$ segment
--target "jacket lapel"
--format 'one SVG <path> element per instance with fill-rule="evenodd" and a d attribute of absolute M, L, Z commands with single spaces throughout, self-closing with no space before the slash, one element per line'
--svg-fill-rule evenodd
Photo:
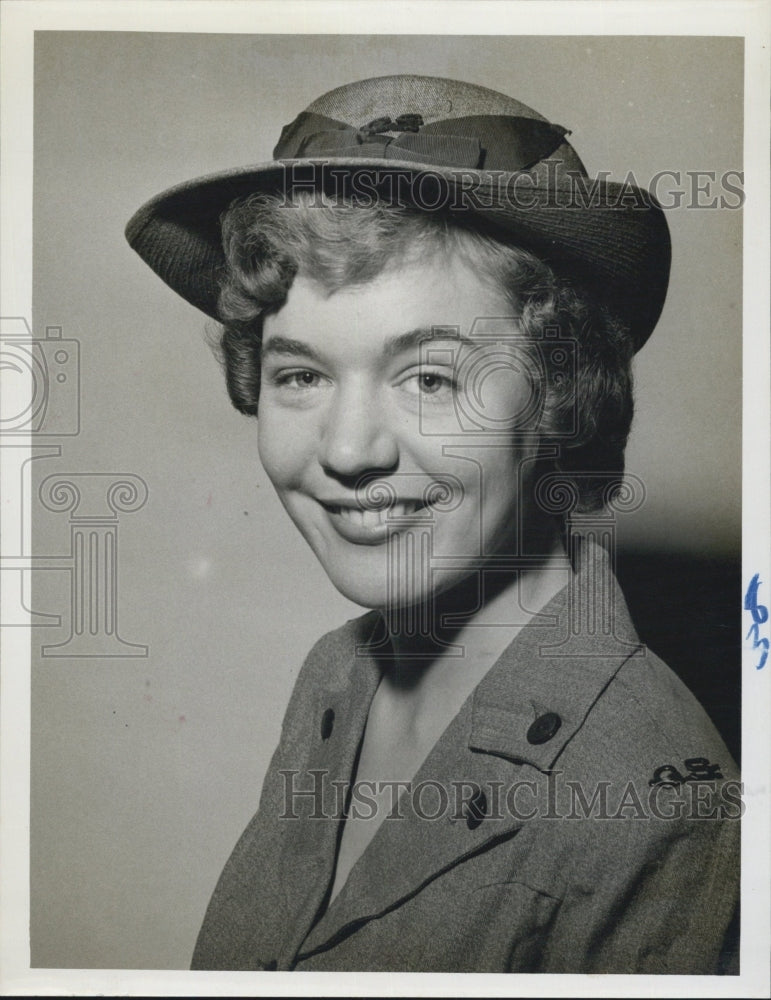
<path fill-rule="evenodd" d="M 279 968 L 288 968 L 323 905 L 334 871 L 338 834 L 345 800 L 344 789 L 352 780 L 369 707 L 380 679 L 380 671 L 374 659 L 363 651 L 380 616 L 369 615 L 354 622 L 355 628 L 350 634 L 350 654 L 326 672 L 330 680 L 316 695 L 310 751 L 304 770 L 284 778 L 290 789 L 292 819 L 282 820 L 294 824 L 281 858 L 281 881 L 284 888 L 286 930 L 279 960 Z"/>
<path fill-rule="evenodd" d="M 504 785 L 511 780 L 513 768 L 511 762 L 473 753 L 468 746 L 471 724 L 471 702 L 467 701 L 417 773 L 407 793 L 402 793 L 398 801 L 398 818 L 387 817 L 351 871 L 345 884 L 323 917 L 302 944 L 300 957 L 327 947 L 359 926 L 417 892 L 428 882 L 465 857 L 482 850 L 490 841 L 513 835 L 522 824 L 500 810 L 500 818 L 487 818 L 476 824 L 469 825 L 463 810 L 463 798 L 470 799 L 474 786 L 484 788 L 497 781 Z"/>
<path fill-rule="evenodd" d="M 325 914 L 305 938 L 300 932 L 293 940 L 301 958 L 328 948 L 366 922 L 397 906 L 446 870 L 490 846 L 515 835 L 524 822 L 505 808 L 505 789 L 520 776 L 522 765 L 529 765 L 528 780 L 544 783 L 564 748 L 583 723 L 592 706 L 626 659 L 642 652 L 621 592 L 606 562 L 606 552 L 591 545 L 568 586 L 523 628 L 463 705 L 413 779 L 412 786 L 398 798 L 400 818 L 386 818 Z M 307 860 L 303 875 L 313 887 L 309 906 L 315 915 L 332 878 L 338 823 L 307 823 L 298 844 Z M 353 774 L 358 746 L 376 683 L 351 697 L 339 691 L 341 711 L 350 713 L 343 747 L 325 761 L 317 754 L 312 766 L 329 767 L 330 772 L 348 782 Z M 604 582 L 603 607 L 612 602 L 614 614 L 611 632 L 595 626 L 598 572 Z M 557 730 L 538 742 L 531 739 L 535 721 L 557 716 Z M 483 817 L 468 815 L 471 796 L 476 786 L 486 792 Z M 300 922 L 307 929 L 313 918 Z"/>

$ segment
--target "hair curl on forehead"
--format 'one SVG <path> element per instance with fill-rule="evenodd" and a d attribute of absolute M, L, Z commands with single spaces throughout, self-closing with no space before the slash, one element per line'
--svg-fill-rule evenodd
<path fill-rule="evenodd" d="M 558 445 L 559 457 L 549 460 L 550 469 L 560 471 L 574 488 L 579 513 L 600 508 L 611 484 L 620 480 L 624 467 L 624 452 L 633 414 L 631 363 L 634 348 L 628 330 L 590 295 L 535 255 L 471 224 L 468 213 L 461 217 L 441 212 L 430 213 L 382 203 L 362 205 L 305 191 L 287 199 L 259 194 L 233 204 L 221 219 L 226 265 L 221 281 L 219 312 L 223 326 L 220 348 L 229 394 L 237 410 L 256 416 L 260 389 L 260 349 L 264 316 L 282 306 L 298 273 L 318 283 L 330 295 L 341 288 L 365 284 L 382 273 L 408 266 L 412 260 L 458 255 L 478 274 L 481 281 L 507 296 L 542 371 L 543 405 L 538 429 L 543 445 Z M 537 349 L 547 331 L 566 339 L 574 347 L 575 367 L 559 379 L 549 368 L 553 353 Z"/>

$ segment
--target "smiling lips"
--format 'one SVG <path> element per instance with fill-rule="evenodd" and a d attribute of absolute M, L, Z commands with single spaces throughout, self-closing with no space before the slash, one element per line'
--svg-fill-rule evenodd
<path fill-rule="evenodd" d="M 318 501 L 327 513 L 334 528 L 345 540 L 358 544 L 379 544 L 387 539 L 390 529 L 399 528 L 399 519 L 409 517 L 426 508 L 430 505 L 422 500 L 406 500 L 374 506 L 361 504 L 354 501 L 338 502 Z"/>

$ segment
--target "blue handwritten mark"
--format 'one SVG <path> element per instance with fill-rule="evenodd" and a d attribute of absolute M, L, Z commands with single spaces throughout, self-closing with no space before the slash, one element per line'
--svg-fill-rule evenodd
<path fill-rule="evenodd" d="M 750 613 L 753 621 L 747 634 L 746 639 L 753 638 L 753 649 L 763 648 L 759 661 L 756 665 L 756 669 L 760 670 L 764 667 L 768 657 L 770 644 L 768 638 L 760 635 L 760 626 L 766 623 L 769 617 L 768 607 L 758 604 L 758 589 L 762 583 L 757 572 L 751 580 L 744 599 L 744 609 Z"/>

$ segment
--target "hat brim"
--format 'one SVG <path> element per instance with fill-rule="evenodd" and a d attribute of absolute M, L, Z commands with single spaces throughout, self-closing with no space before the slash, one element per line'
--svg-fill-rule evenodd
<path fill-rule="evenodd" d="M 220 280 L 225 263 L 221 239 L 221 217 L 233 201 L 258 193 L 281 193 L 295 187 L 319 189 L 345 196 L 364 188 L 373 196 L 376 190 L 394 192 L 426 211 L 444 208 L 541 257 L 561 275 L 590 290 L 630 327 L 637 351 L 645 343 L 661 314 L 668 284 L 671 255 L 670 235 L 664 212 L 649 192 L 608 181 L 584 179 L 578 186 L 548 184 L 543 176 L 453 169 L 398 160 L 341 158 L 337 159 L 272 161 L 200 177 L 166 190 L 142 206 L 129 221 L 125 234 L 130 245 L 166 284 L 193 305 L 217 321 Z"/>

